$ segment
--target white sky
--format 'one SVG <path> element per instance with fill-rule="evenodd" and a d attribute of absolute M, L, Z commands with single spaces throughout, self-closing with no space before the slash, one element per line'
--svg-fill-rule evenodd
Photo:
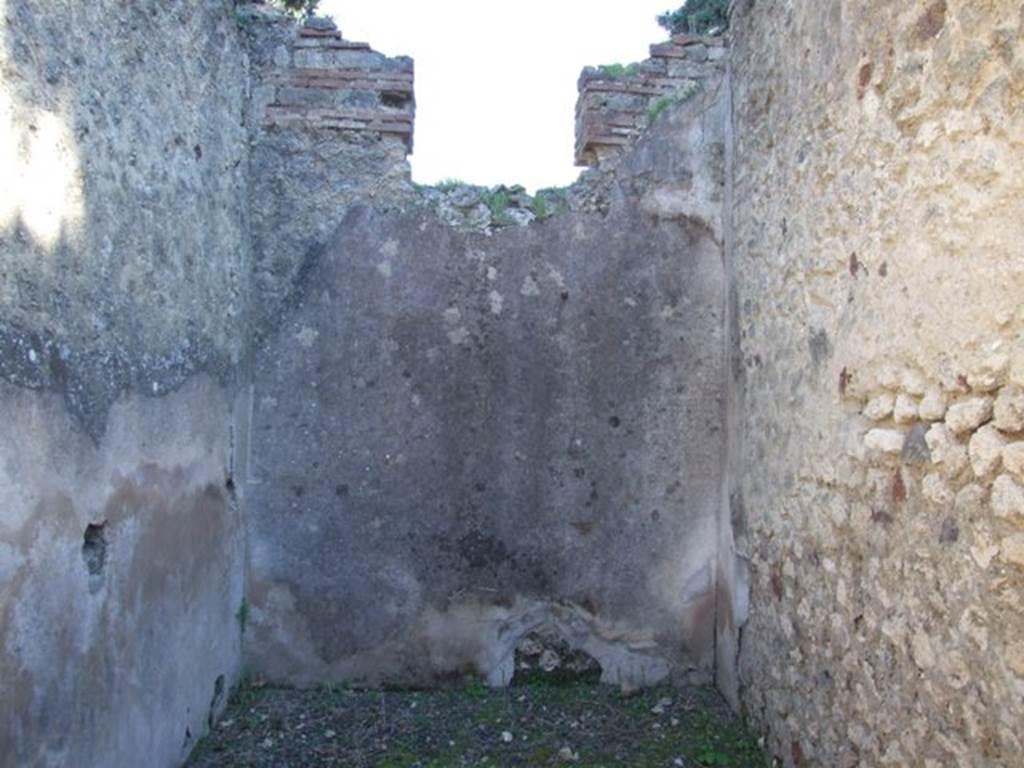
<path fill-rule="evenodd" d="M 629 0 L 623 3 L 604 3 L 591 0 L 518 0 L 506 3 L 489 0 L 322 0 L 319 12 L 332 15 L 347 39 L 363 41 L 387 55 L 409 55 L 415 59 L 416 120 L 414 153 L 411 158 L 414 180 L 429 184 L 448 177 L 479 184 L 518 183 L 530 188 L 570 184 L 582 169 L 573 167 L 574 115 L 577 76 L 584 65 L 638 61 L 648 57 L 648 45 L 668 38 L 655 21 L 656 14 L 681 5 L 683 0 Z"/>

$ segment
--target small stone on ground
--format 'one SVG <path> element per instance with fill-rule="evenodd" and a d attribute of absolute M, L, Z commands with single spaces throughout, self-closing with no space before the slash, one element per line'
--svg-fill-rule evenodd
<path fill-rule="evenodd" d="M 321 766 L 353 768 L 456 768 L 464 766 L 585 766 L 597 768 L 660 766 L 766 768 L 772 763 L 759 749 L 755 740 L 712 687 L 654 688 L 625 699 L 616 687 L 597 684 L 596 679 L 549 680 L 537 673 L 528 680 L 500 690 L 490 690 L 477 681 L 437 691 L 358 691 L 341 688 L 294 690 L 244 683 L 234 693 L 229 708 L 211 734 L 198 743 L 187 765 L 193 768 L 235 767 L 270 768 L 311 768 Z"/>

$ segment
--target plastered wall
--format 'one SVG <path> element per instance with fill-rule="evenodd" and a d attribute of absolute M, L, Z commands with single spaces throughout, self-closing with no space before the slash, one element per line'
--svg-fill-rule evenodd
<path fill-rule="evenodd" d="M 221 707 L 239 671 L 245 538 L 239 499 L 233 484 L 235 442 L 245 431 L 236 419 L 235 370 L 247 347 L 248 259 L 246 199 L 245 62 L 230 3 L 3 1 L 0 8 L 0 456 L 0 766 L 172 766 L 179 765 Z"/>
<path fill-rule="evenodd" d="M 350 210 L 328 246 L 299 267 L 303 277 L 278 326 L 256 355 L 252 463 L 249 475 L 252 630 L 246 645 L 247 663 L 272 679 L 301 684 L 329 681 L 430 685 L 472 672 L 502 686 L 514 675 L 514 646 L 529 632 L 544 627 L 599 660 L 606 682 L 634 685 L 693 675 L 707 680 L 713 665 L 717 515 L 722 473 L 723 297 L 720 206 L 724 183 L 721 88 L 713 88 L 667 114 L 605 174 L 603 213 L 569 210 L 532 223 L 477 234 L 442 221 L 430 206 L 412 201 L 399 209 L 362 205 Z"/>

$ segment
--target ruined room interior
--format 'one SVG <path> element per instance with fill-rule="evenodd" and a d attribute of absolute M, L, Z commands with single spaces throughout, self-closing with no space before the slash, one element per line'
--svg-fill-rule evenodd
<path fill-rule="evenodd" d="M 1024 6 L 1017 0 L 731 0 L 716 27 L 667 30 L 642 63 L 582 68 L 575 108 L 577 182 L 561 189 L 412 182 L 416 105 L 414 60 L 345 36 L 343 19 L 297 15 L 268 2 L 0 0 L 0 766 L 358 765 L 1021 766 L 1024 746 Z M 566 676 L 574 668 L 589 681 L 583 715 L 533 744 L 520 710 L 540 722 L 580 703 L 540 673 Z M 356 711 L 383 745 L 345 759 L 357 739 L 337 724 Z M 457 745 L 437 701 L 451 702 L 483 747 Z M 436 738 L 420 751 L 401 740 L 412 727 Z M 591 719 L 599 703 L 635 727 Z M 244 760 L 228 742 L 251 740 Z"/>

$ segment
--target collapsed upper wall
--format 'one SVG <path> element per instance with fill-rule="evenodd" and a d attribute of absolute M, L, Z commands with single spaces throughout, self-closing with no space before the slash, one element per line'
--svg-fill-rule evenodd
<path fill-rule="evenodd" d="M 753 595 L 740 652 L 741 696 L 750 716 L 770 730 L 770 747 L 790 765 L 1010 766 L 1020 762 L 1024 652 L 1022 521 L 1024 517 L 1024 313 L 1024 16 L 1019 2 L 840 0 L 806 3 L 739 0 L 734 15 L 735 167 L 732 299 L 737 345 L 733 385 L 742 392 L 743 408 L 730 439 L 738 442 L 730 496 L 736 547 L 750 559 Z"/>
<path fill-rule="evenodd" d="M 229 2 L 6 0 L 0 3 L 0 371 L 0 717 L 0 764 L 7 766 L 178 766 L 222 705 L 239 669 L 241 637 L 238 621 L 244 566 L 244 529 L 240 506 L 232 488 L 234 367 L 248 348 L 249 257 L 246 200 L 245 61 Z"/>
<path fill-rule="evenodd" d="M 718 91 L 723 81 L 727 51 L 725 38 L 720 36 L 675 35 L 669 41 L 650 46 L 651 58 L 639 63 L 585 68 L 577 84 L 579 94 L 576 106 L 575 141 L 575 164 L 598 167 L 617 157 L 645 133 L 661 112 L 675 104 L 690 100 L 705 90 Z"/>

